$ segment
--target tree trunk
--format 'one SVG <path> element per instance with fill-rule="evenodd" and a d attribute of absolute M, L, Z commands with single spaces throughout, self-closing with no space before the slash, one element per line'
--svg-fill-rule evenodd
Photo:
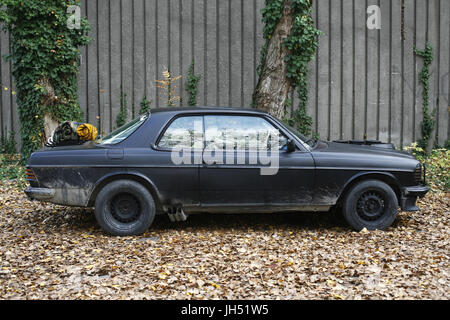
<path fill-rule="evenodd" d="M 46 109 L 56 103 L 60 102 L 61 100 L 57 95 L 56 97 L 55 91 L 53 86 L 48 79 L 49 78 L 44 77 L 39 81 L 39 85 L 41 85 L 46 91 L 46 95 L 44 95 L 42 100 L 42 104 Z M 57 120 L 55 120 L 51 113 L 47 111 L 44 115 L 44 131 L 41 137 L 41 147 L 45 144 L 52 135 L 53 132 L 59 124 Z"/>
<path fill-rule="evenodd" d="M 55 120 L 53 118 L 49 113 L 46 113 L 44 116 L 44 133 L 41 142 L 42 147 L 48 140 L 52 135 L 55 129 L 58 127 L 59 123 Z"/>
<path fill-rule="evenodd" d="M 291 91 L 292 81 L 286 77 L 287 71 L 287 65 L 284 58 L 289 54 L 289 50 L 283 45 L 284 40 L 290 35 L 292 29 L 294 12 L 291 6 L 291 1 L 285 0 L 283 6 L 283 15 L 275 29 L 273 35 L 268 41 L 266 54 L 262 65 L 261 72 L 253 97 L 253 104 L 255 108 L 265 111 L 277 118 L 280 119 L 284 116 L 285 105 Z"/>

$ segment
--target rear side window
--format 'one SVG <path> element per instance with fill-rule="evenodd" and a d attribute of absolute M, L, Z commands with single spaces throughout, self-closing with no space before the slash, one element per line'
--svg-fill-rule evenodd
<path fill-rule="evenodd" d="M 236 116 L 212 115 L 210 116 L 205 116 L 205 136 L 206 148 L 220 150 L 230 149 L 239 150 L 251 150 L 264 149 L 269 150 L 275 141 L 271 139 L 278 137 L 278 145 L 280 149 L 286 144 L 287 138 L 276 128 L 263 118 L 255 116 Z"/>
<path fill-rule="evenodd" d="M 135 119 L 116 130 L 102 139 L 102 140 L 97 143 L 101 144 L 116 144 L 121 142 L 127 138 L 132 134 L 147 120 L 148 116 L 149 115 L 143 115 L 138 118 Z"/>
<path fill-rule="evenodd" d="M 176 119 L 171 123 L 162 136 L 158 144 L 158 147 L 163 149 L 184 148 L 182 149 L 191 148 L 203 148 L 203 116 L 185 116 Z"/>

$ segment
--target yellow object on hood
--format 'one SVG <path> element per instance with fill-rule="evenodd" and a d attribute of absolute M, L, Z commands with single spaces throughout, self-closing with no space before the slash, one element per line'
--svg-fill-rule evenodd
<path fill-rule="evenodd" d="M 86 123 L 77 127 L 76 132 L 82 140 L 90 140 L 92 141 L 96 139 L 98 132 L 96 127 L 90 124 Z"/>

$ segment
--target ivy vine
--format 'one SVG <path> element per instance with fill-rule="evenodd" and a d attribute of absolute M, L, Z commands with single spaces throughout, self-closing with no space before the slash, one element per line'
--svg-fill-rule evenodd
<path fill-rule="evenodd" d="M 81 120 L 82 113 L 77 100 L 77 75 L 79 67 L 80 47 L 86 45 L 90 40 L 87 35 L 90 29 L 88 22 L 85 18 L 80 18 L 80 29 L 68 28 L 67 23 L 72 14 L 67 10 L 70 5 L 79 5 L 78 0 L 0 0 L 0 20 L 3 24 L 3 30 L 9 32 L 11 42 L 10 51 L 6 58 L 12 60 L 13 64 L 12 73 L 14 77 L 16 86 L 18 110 L 21 128 L 23 160 L 27 159 L 31 153 L 40 147 L 44 141 L 44 115 L 50 114 L 55 121 L 62 122 L 66 120 Z"/>
<path fill-rule="evenodd" d="M 423 119 L 421 123 L 421 127 L 422 139 L 418 141 L 420 147 L 424 150 L 428 149 L 427 148 L 435 126 L 434 114 L 435 110 L 430 112 L 429 107 L 429 94 L 430 66 L 434 58 L 433 55 L 433 49 L 431 45 L 427 43 L 424 50 L 414 49 L 415 54 L 423 58 L 424 62 L 423 67 L 419 75 L 419 82 L 423 88 L 422 92 L 423 102 Z"/>
<path fill-rule="evenodd" d="M 318 36 L 323 33 L 315 28 L 314 21 L 312 14 L 312 8 L 313 0 L 271 0 L 265 0 L 265 6 L 262 11 L 264 27 L 264 38 L 266 41 L 261 51 L 261 63 L 257 70 L 259 75 L 267 50 L 268 44 L 276 27 L 283 15 L 283 8 L 286 1 L 288 1 L 294 12 L 293 24 L 291 32 L 284 41 L 283 45 L 289 50 L 290 54 L 285 57 L 285 61 L 287 64 L 287 72 L 286 76 L 292 81 L 292 88 L 297 89 L 297 93 L 299 100 L 299 104 L 291 116 L 287 120 L 288 124 L 295 127 L 302 133 L 306 135 L 311 135 L 312 131 L 312 118 L 307 114 L 308 91 L 308 79 L 309 73 L 308 64 L 313 59 L 318 46 Z"/>
<path fill-rule="evenodd" d="M 147 99 L 146 95 L 144 95 L 140 103 L 140 108 L 139 115 L 146 114 L 151 108 L 151 104 L 153 100 L 147 100 Z"/>
<path fill-rule="evenodd" d="M 123 88 L 121 85 L 120 90 L 120 109 L 118 115 L 117 113 L 116 122 L 116 127 L 119 128 L 123 126 L 127 121 L 128 117 L 128 113 L 127 94 L 123 92 Z"/>
<path fill-rule="evenodd" d="M 201 79 L 201 75 L 195 75 L 194 70 L 194 61 L 192 61 L 188 71 L 186 87 L 185 90 L 187 91 L 189 95 L 188 104 L 190 106 L 196 106 L 197 104 L 198 83 Z"/>

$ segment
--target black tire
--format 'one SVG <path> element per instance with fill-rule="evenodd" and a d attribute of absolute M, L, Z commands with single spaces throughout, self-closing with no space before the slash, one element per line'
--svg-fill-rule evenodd
<path fill-rule="evenodd" d="M 137 182 L 130 180 L 116 180 L 106 185 L 99 193 L 96 198 L 95 205 L 95 216 L 98 223 L 104 231 L 112 235 L 121 236 L 126 236 L 139 235 L 145 232 L 150 226 L 154 220 L 156 208 L 152 195 L 144 186 Z"/>
<path fill-rule="evenodd" d="M 381 181 L 375 180 L 366 180 L 358 183 L 349 190 L 344 200 L 342 213 L 350 226 L 358 232 L 364 228 L 368 230 L 384 230 L 393 224 L 397 216 L 398 201 L 395 193 L 389 185 Z"/>

